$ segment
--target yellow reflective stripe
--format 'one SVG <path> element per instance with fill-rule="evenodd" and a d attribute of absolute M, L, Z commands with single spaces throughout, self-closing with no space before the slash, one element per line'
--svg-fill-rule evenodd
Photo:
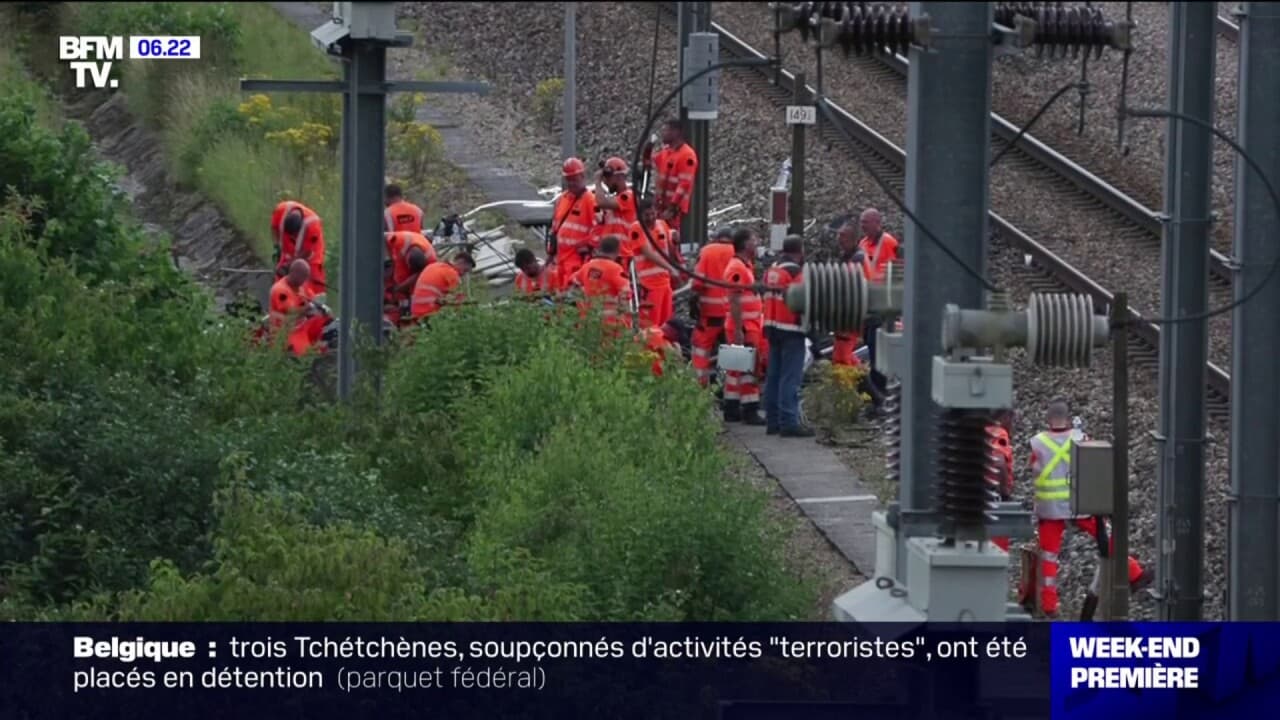
<path fill-rule="evenodd" d="M 1036 437 L 1055 454 L 1041 471 L 1035 482 L 1037 489 L 1036 497 L 1045 500 L 1065 500 L 1070 498 L 1069 489 L 1057 490 L 1050 490 L 1047 488 L 1069 488 L 1069 478 L 1050 478 L 1051 474 L 1061 462 L 1066 462 L 1069 466 L 1072 443 L 1070 436 L 1062 445 L 1055 444 L 1044 432 Z"/>

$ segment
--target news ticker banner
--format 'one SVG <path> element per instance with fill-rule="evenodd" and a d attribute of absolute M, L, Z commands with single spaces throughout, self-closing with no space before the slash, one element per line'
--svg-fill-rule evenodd
<path fill-rule="evenodd" d="M 0 631 L 0 717 L 21 719 L 306 717 L 310 720 L 401 717 L 712 718 L 719 720 L 936 717 L 1091 718 L 1112 713 L 1124 718 L 1224 718 L 1265 711 L 1280 699 L 1280 625 L 1224 624 L 1009 624 L 1005 625 L 703 624 L 12 624 Z"/>

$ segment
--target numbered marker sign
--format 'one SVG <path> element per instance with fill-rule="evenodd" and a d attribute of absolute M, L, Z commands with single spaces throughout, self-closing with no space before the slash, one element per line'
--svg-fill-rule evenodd
<path fill-rule="evenodd" d="M 812 125 L 816 123 L 816 106 L 786 106 L 786 123 L 789 125 Z"/>

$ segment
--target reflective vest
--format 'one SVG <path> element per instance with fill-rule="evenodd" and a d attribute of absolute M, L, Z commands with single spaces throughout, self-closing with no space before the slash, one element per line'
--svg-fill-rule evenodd
<path fill-rule="evenodd" d="M 674 206 L 683 214 L 688 214 L 694 181 L 698 167 L 698 160 L 695 150 L 686 142 L 677 149 L 665 147 L 654 155 L 653 160 L 655 175 L 655 193 L 660 207 Z"/>
<path fill-rule="evenodd" d="M 288 283 L 288 278 L 284 277 L 275 282 L 270 291 L 270 302 L 269 321 L 273 330 L 280 330 L 291 315 L 305 309 L 314 296 L 306 285 L 296 289 Z"/>
<path fill-rule="evenodd" d="M 404 231 L 422 234 L 423 224 L 423 212 L 420 207 L 407 201 L 402 200 L 389 205 L 384 212 L 384 232 L 397 232 Z"/>
<path fill-rule="evenodd" d="M 802 270 L 800 265 L 790 260 L 780 260 L 766 271 L 764 282 L 767 288 L 764 294 L 764 328 L 772 327 L 782 331 L 797 332 L 804 332 L 800 316 L 789 308 L 785 301 L 785 293 L 789 287 L 802 281 Z"/>
<path fill-rule="evenodd" d="M 595 220 L 596 208 L 593 193 L 587 191 L 576 197 L 567 192 L 560 194 L 554 210 L 552 230 L 557 239 L 557 248 L 556 259 L 560 264 L 576 267 L 579 262 L 579 247 L 590 247 Z"/>
<path fill-rule="evenodd" d="M 1030 442 L 1037 474 L 1034 485 L 1035 511 L 1038 517 L 1048 519 L 1065 519 L 1071 517 L 1070 502 L 1070 456 L 1074 433 L 1070 429 L 1056 432 L 1042 432 L 1032 438 Z"/>
<path fill-rule="evenodd" d="M 617 236 L 621 245 L 625 246 L 629 231 L 637 219 L 637 211 L 634 191 L 628 188 L 613 196 L 620 206 L 616 209 L 602 209 L 600 222 L 592 230 L 593 246 L 598 247 L 601 239 L 610 235 Z M 623 256 L 629 259 L 631 255 L 624 250 Z M 593 195 L 593 205 L 595 200 Z"/>
<path fill-rule="evenodd" d="M 544 266 L 539 268 L 539 273 L 537 277 L 531 277 L 521 270 L 516 273 L 514 284 L 518 294 L 526 296 L 537 296 L 555 292 L 554 273 Z"/>
<path fill-rule="evenodd" d="M 742 322 L 744 329 L 761 327 L 763 318 L 763 305 L 760 297 L 753 289 L 745 289 L 738 292 Z M 723 281 L 745 288 L 755 285 L 755 278 L 752 269 L 743 261 L 735 256 L 729 261 L 723 276 Z M 732 314 L 729 312 L 726 327 L 733 323 Z M 733 292 L 726 289 L 726 293 Z"/>
<path fill-rule="evenodd" d="M 734 249 L 731 243 L 714 243 L 701 248 L 695 270 L 696 275 L 713 279 L 723 279 L 728 264 L 734 257 Z M 699 295 L 699 314 L 704 317 L 723 318 L 728 314 L 728 290 L 722 287 L 703 283 L 695 277 L 692 290 Z"/>
<path fill-rule="evenodd" d="M 408 256 L 413 248 L 417 247 L 422 249 L 427 257 L 428 264 L 434 263 L 437 259 L 433 246 L 427 238 L 418 232 L 404 231 L 384 233 L 388 252 L 393 264 L 392 282 L 396 285 L 405 282 L 412 274 L 408 264 Z"/>
<path fill-rule="evenodd" d="M 272 226 L 273 237 L 276 243 L 281 249 L 281 263 L 290 262 L 302 252 L 304 243 L 310 233 L 313 240 L 319 239 L 321 243 L 319 250 L 323 251 L 322 240 L 322 229 L 319 216 L 312 210 L 301 203 L 290 201 L 279 203 L 273 215 Z M 301 210 L 303 218 L 302 227 L 296 235 L 290 236 L 283 230 L 284 218 L 294 209 Z"/>
<path fill-rule="evenodd" d="M 669 272 L 643 255 L 642 251 L 646 243 L 646 237 L 640 223 L 635 221 L 629 228 L 630 239 L 628 246 L 634 257 L 637 279 L 644 288 L 659 289 L 671 286 L 671 277 Z M 667 257 L 670 251 L 671 230 L 668 224 L 659 218 L 649 230 L 649 235 L 652 239 L 653 248 L 660 256 Z"/>
<path fill-rule="evenodd" d="M 424 269 L 419 276 L 412 295 L 411 310 L 413 319 L 429 316 L 439 311 L 452 291 L 460 285 L 460 274 L 450 263 L 435 263 Z"/>
<path fill-rule="evenodd" d="M 575 275 L 574 281 L 581 289 L 585 299 L 580 308 L 584 317 L 590 305 L 599 306 L 605 324 L 610 325 L 621 324 L 630 325 L 630 317 L 620 314 L 620 307 L 630 299 L 630 285 L 620 264 L 608 258 L 594 258 L 586 263 Z"/>
<path fill-rule="evenodd" d="M 873 245 L 869 237 L 862 238 L 859 243 L 859 248 L 863 253 L 863 267 L 864 275 L 867 279 L 875 281 L 882 280 L 888 263 L 896 260 L 899 246 L 898 240 L 885 231 L 881 236 L 879 242 Z"/>

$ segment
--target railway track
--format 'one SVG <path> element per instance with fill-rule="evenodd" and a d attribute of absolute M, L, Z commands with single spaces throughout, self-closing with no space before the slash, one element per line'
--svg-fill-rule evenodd
<path fill-rule="evenodd" d="M 1219 15 L 1215 18 L 1218 32 L 1231 41 L 1238 44 L 1239 40 L 1239 25 L 1229 18 Z"/>
<path fill-rule="evenodd" d="M 1076 201 L 1103 206 L 1131 229 L 1127 235 L 1136 241 L 1153 242 L 1159 247 L 1161 229 L 1160 216 L 1027 134 L 1009 154 L 1022 156 L 1022 162 L 1033 162 L 1050 170 L 1077 196 Z M 994 212 L 989 213 L 992 230 L 1031 258 L 1031 286 L 1039 292 L 1072 292 L 1090 295 L 1097 307 L 1109 308 L 1114 294 L 1049 249 Z M 824 121 L 817 127 L 823 139 L 863 158 L 900 194 L 905 184 L 906 152 L 832 101 L 823 101 L 845 133 Z M 779 108 L 794 102 L 796 75 L 782 68 L 776 73 L 769 68 L 731 68 Z M 1130 349 L 1136 364 L 1150 368 L 1157 367 L 1160 329 L 1130 309 Z M 1230 376 L 1214 363 L 1207 363 L 1206 403 L 1210 416 L 1229 419 Z M 720 35 L 720 53 L 728 59 L 764 58 L 768 57 L 720 25 L 712 22 L 712 31 Z M 1225 257 L 1215 252 L 1211 259 L 1211 286 L 1217 296 L 1229 292 L 1231 273 Z M 999 142 L 1008 144 L 1019 129 L 993 113 L 993 132 Z M 883 66 L 904 79 L 907 60 L 896 55 Z M 669 18 L 673 8 L 664 2 L 658 6 Z"/>

